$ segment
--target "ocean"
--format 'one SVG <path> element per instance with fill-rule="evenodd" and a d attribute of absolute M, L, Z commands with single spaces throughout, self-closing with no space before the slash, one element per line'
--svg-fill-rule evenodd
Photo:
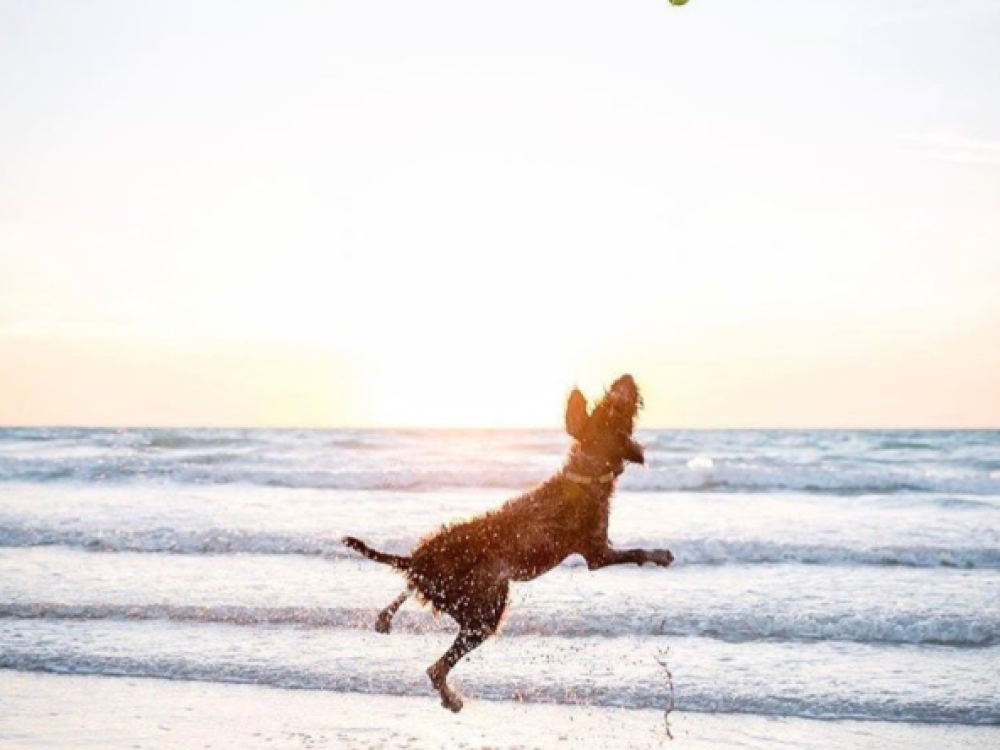
<path fill-rule="evenodd" d="M 668 547 L 678 559 L 671 569 L 620 567 L 591 572 L 575 557 L 535 582 L 515 585 L 503 633 L 457 666 L 451 681 L 470 700 L 459 718 L 438 707 L 424 670 L 449 645 L 455 626 L 408 602 L 389 637 L 373 632 L 374 615 L 403 589 L 399 576 L 346 550 L 338 540 L 348 533 L 386 551 L 403 553 L 442 524 L 493 508 L 559 468 L 569 439 L 556 431 L 408 431 L 34 428 L 0 430 L 0 707 L 14 727 L 0 717 L 0 739 L 40 748 L 46 727 L 40 696 L 87 676 L 114 691 L 128 685 L 135 695 L 169 679 L 164 691 L 198 687 L 224 703 L 249 684 L 278 696 L 306 690 L 311 698 L 390 713 L 361 740 L 345 728 L 331 746 L 402 747 L 388 735 L 406 705 L 427 708 L 440 724 L 499 714 L 468 746 L 507 746 L 487 734 L 522 712 L 561 712 L 559 737 L 543 738 L 559 721 L 537 720 L 538 746 L 600 746 L 572 733 L 631 727 L 629 716 L 661 716 L 673 693 L 677 720 L 694 741 L 708 717 L 726 716 L 757 733 L 747 747 L 801 747 L 786 735 L 800 721 L 847 738 L 857 725 L 880 728 L 906 746 L 1000 746 L 1000 432 L 972 431 L 642 431 L 648 466 L 628 468 L 614 499 L 610 537 L 617 546 Z M 879 740 L 875 732 L 826 746 L 861 747 Z M 67 691 L 82 700 L 100 691 L 84 687 Z"/>

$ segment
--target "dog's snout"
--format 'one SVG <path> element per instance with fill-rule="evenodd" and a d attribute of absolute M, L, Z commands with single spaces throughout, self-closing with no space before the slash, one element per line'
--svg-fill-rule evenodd
<path fill-rule="evenodd" d="M 628 461 L 636 464 L 643 465 L 645 464 L 644 453 L 643 447 L 633 439 L 629 439 L 624 458 Z"/>
<path fill-rule="evenodd" d="M 629 374 L 624 374 L 615 381 L 611 387 L 611 391 L 630 400 L 635 400 L 638 395 L 638 387 L 633 377 Z"/>

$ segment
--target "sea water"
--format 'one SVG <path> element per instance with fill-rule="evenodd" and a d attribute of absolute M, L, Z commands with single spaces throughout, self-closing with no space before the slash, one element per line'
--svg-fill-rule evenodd
<path fill-rule="evenodd" d="M 634 709 L 662 709 L 670 698 L 669 665 L 677 711 L 962 726 L 1000 724 L 1000 432 L 858 431 L 644 431 L 647 467 L 629 467 L 614 497 L 610 536 L 617 547 L 669 547 L 677 557 L 672 569 L 626 566 L 591 572 L 575 557 L 535 582 L 515 585 L 502 634 L 458 665 L 452 680 L 470 700 Z M 555 431 L 429 431 L 0 429 L 0 670 L 256 685 L 343 693 L 434 698 L 424 671 L 449 645 L 456 627 L 409 602 L 399 613 L 390 637 L 373 632 L 374 617 L 404 588 L 398 574 L 346 551 L 338 539 L 349 533 L 380 549 L 401 554 L 442 524 L 495 507 L 559 469 L 569 438 Z"/>

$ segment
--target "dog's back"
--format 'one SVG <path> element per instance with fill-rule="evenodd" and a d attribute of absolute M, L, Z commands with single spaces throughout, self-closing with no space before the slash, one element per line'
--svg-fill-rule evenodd
<path fill-rule="evenodd" d="M 471 520 L 448 526 L 424 540 L 411 554 L 406 574 L 410 584 L 439 611 L 452 614 L 453 604 L 465 595 L 473 578 L 478 586 L 484 579 L 528 581 L 538 577 L 559 564 L 569 556 L 582 550 L 587 541 L 601 536 L 606 529 L 611 485 L 589 490 L 561 477 L 555 477 L 532 491 L 513 499 L 497 510 Z"/>

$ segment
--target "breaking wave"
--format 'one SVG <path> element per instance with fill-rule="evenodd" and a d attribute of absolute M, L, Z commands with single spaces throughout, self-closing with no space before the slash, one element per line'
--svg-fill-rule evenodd
<path fill-rule="evenodd" d="M 220 450 L 160 461 L 148 460 L 89 461 L 0 459 L 0 482 L 115 482 L 148 481 L 198 485 L 242 484 L 297 489 L 428 491 L 438 489 L 522 489 L 535 485 L 550 476 L 558 464 L 534 468 L 488 465 L 463 468 L 460 463 L 448 468 L 361 469 L 267 466 L 238 451 Z M 855 469 L 812 467 L 779 467 L 745 464 L 715 464 L 707 467 L 696 464 L 629 471 L 619 482 L 619 489 L 636 492 L 806 492 L 823 494 L 930 493 L 1000 497 L 1000 475 L 995 472 L 936 473 L 913 469 Z"/>
<path fill-rule="evenodd" d="M 587 612 L 577 618 L 518 612 L 504 624 L 504 636 L 542 636 L 566 638 L 646 636 L 705 636 L 729 642 L 748 642 L 766 640 L 795 641 L 838 641 L 881 644 L 935 645 L 957 647 L 986 647 L 1000 644 L 1000 621 L 983 613 L 966 617 L 916 617 L 904 614 L 873 620 L 858 616 L 798 616 L 793 613 L 761 613 L 707 612 L 699 615 L 672 613 L 667 616 L 624 616 L 619 610 Z M 269 607 L 231 605 L 206 606 L 162 604 L 124 605 L 42 603 L 0 603 L 0 618 L 99 621 L 166 621 L 247 626 L 274 625 L 337 629 L 371 629 L 378 612 L 359 608 Z M 454 632 L 455 626 L 447 619 L 435 618 L 426 612 L 399 612 L 393 620 L 393 631 L 411 633 Z"/>
<path fill-rule="evenodd" d="M 0 525 L 0 547 L 64 546 L 104 552 L 126 552 L 207 555 L 242 554 L 319 556 L 334 559 L 342 558 L 361 559 L 342 545 L 339 537 L 316 536 L 226 529 L 183 531 L 167 528 L 144 530 L 92 530 Z M 945 547 L 930 545 L 855 547 L 833 545 L 785 543 L 778 541 L 726 539 L 676 538 L 668 543 L 676 558 L 675 565 L 707 565 L 796 563 L 810 565 L 861 565 L 929 568 L 1000 569 L 1000 547 Z M 372 544 L 391 552 L 404 554 L 418 542 L 418 537 L 372 540 Z M 620 546 L 658 547 L 663 545 L 663 539 L 622 538 L 617 540 Z M 565 564 L 582 565 L 582 559 L 572 557 Z"/>

